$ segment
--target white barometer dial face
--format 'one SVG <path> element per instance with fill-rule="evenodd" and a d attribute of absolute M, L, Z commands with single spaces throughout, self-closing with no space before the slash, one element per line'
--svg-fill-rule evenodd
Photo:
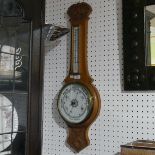
<path fill-rule="evenodd" d="M 92 110 L 92 97 L 90 93 L 86 87 L 82 85 L 77 83 L 71 83 L 73 84 L 69 84 L 65 86 L 64 86 L 60 92 L 60 94 L 58 100 L 58 108 L 60 113 L 64 120 L 70 123 L 80 123 L 86 119 L 88 117 Z"/>

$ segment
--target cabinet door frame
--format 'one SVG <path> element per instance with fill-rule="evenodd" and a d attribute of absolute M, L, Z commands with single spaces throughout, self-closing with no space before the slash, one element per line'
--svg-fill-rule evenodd
<path fill-rule="evenodd" d="M 26 155 L 41 155 L 42 145 L 42 100 L 43 80 L 43 73 L 44 55 L 44 51 L 42 43 L 43 42 L 42 33 L 42 29 L 44 25 L 44 13 L 45 7 L 44 9 L 45 4 L 44 0 L 22 0 L 22 5 L 24 6 L 25 14 L 25 18 L 31 20 L 31 40 L 30 38 L 31 48 L 30 64 L 29 85 L 29 93 L 28 114 L 28 119 L 27 124 L 27 126 L 28 124 L 26 140 L 27 138 L 26 145 Z"/>

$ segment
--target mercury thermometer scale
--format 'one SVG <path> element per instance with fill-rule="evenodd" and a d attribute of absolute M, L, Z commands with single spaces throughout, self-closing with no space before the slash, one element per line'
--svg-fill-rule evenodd
<path fill-rule="evenodd" d="M 73 74 L 72 72 L 73 76 L 72 74 L 71 77 L 76 79 L 80 79 L 79 66 L 79 36 L 80 28 L 78 27 L 72 27 L 72 32 L 73 44 L 71 45 L 75 46 L 73 48 L 73 59 L 72 57 L 73 63 L 72 61 L 73 67 Z"/>

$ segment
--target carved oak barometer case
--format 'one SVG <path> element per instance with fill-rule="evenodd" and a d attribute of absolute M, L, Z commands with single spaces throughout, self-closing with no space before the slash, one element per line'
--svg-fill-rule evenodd
<path fill-rule="evenodd" d="M 98 92 L 94 85 L 92 84 L 93 80 L 90 76 L 88 71 L 87 58 L 87 42 L 88 24 L 89 16 L 92 11 L 91 6 L 84 2 L 82 3 L 78 3 L 71 6 L 68 10 L 68 14 L 70 18 L 71 26 L 71 42 L 70 65 L 70 70 L 68 75 L 65 80 L 65 84 L 61 90 L 59 94 L 58 101 L 58 109 L 60 114 L 67 124 L 69 129 L 68 135 L 67 142 L 72 148 L 78 152 L 90 144 L 89 143 L 88 130 L 90 126 L 95 120 L 99 113 L 100 109 L 100 97 Z"/>

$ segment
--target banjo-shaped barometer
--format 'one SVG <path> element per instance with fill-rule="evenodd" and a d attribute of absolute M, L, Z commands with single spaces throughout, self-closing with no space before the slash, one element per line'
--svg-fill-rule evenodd
<path fill-rule="evenodd" d="M 71 26 L 71 42 L 70 65 L 70 70 L 68 75 L 65 80 L 65 84 L 61 90 L 59 94 L 58 101 L 58 109 L 60 114 L 67 124 L 69 129 L 68 135 L 67 142 L 72 148 L 78 152 L 88 146 L 90 142 L 88 135 L 88 130 L 90 126 L 95 120 L 99 113 L 100 109 L 100 97 L 98 92 L 94 85 L 92 84 L 93 80 L 90 76 L 88 71 L 87 58 L 87 44 L 88 24 L 89 16 L 92 11 L 91 6 L 86 3 L 82 2 L 83 3 L 78 3 L 71 6 L 68 10 L 68 14 L 70 18 Z"/>

